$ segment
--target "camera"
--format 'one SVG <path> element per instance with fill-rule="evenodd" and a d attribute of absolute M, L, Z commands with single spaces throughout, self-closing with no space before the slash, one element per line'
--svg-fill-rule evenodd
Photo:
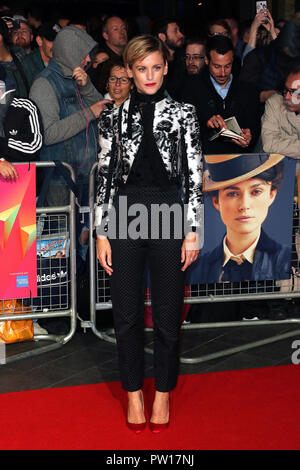
<path fill-rule="evenodd" d="M 7 26 L 10 31 L 18 30 L 20 27 L 20 21 L 19 19 L 15 19 L 11 17 L 6 16 L 2 16 L 4 17 L 1 17 L 5 22 Z"/>

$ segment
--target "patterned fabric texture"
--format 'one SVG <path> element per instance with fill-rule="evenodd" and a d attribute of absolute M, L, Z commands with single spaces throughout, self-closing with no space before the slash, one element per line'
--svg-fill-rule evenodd
<path fill-rule="evenodd" d="M 189 104 L 182 104 L 167 98 L 155 103 L 153 130 L 154 137 L 168 175 L 170 179 L 179 176 L 182 186 L 185 201 L 188 205 L 187 216 L 188 222 L 191 226 L 204 227 L 204 214 L 202 188 L 202 153 L 199 127 L 194 106 Z M 128 112 L 130 100 L 127 100 L 122 107 L 102 112 L 99 122 L 100 140 L 100 146 L 98 170 L 99 181 L 95 209 L 95 227 L 99 226 L 111 206 L 116 189 L 117 181 L 122 180 L 125 184 L 142 140 L 143 130 L 140 113 L 137 107 L 134 111 L 132 117 L 132 135 L 130 139 L 127 132 L 128 118 Z M 200 236 L 200 247 L 204 238 Z M 187 171 L 185 171 L 185 159 L 186 163 Z"/>

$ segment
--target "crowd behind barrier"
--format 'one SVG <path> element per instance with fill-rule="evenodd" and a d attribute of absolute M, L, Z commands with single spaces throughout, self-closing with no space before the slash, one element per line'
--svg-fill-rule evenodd
<path fill-rule="evenodd" d="M 72 338 L 76 330 L 77 319 L 76 296 L 76 248 L 75 195 L 70 189 L 68 202 L 65 206 L 47 207 L 37 203 L 36 212 L 37 276 L 37 297 L 19 299 L 15 305 L 8 301 L 0 300 L 1 325 L 8 321 L 17 323 L 17 320 L 33 321 L 33 335 L 30 339 L 41 342 L 38 348 L 29 342 L 27 348 L 13 351 L 6 347 L 4 364 L 33 355 L 49 351 L 65 344 Z M 30 162 L 40 169 L 51 169 L 56 165 L 52 162 Z M 71 179 L 74 179 L 74 173 L 71 166 L 64 164 Z M 35 325 L 40 321 L 47 325 L 47 330 Z M 19 341 L 15 337 L 13 342 Z M 15 165 L 18 170 L 18 164 Z"/>
<path fill-rule="evenodd" d="M 6 97 L 23 100 L 28 97 L 36 106 L 42 126 L 43 143 L 37 156 L 45 162 L 57 160 L 73 167 L 76 188 L 74 194 L 56 164 L 46 194 L 45 208 L 38 208 L 38 230 L 42 221 L 52 237 L 52 227 L 60 226 L 58 234 L 64 237 L 69 230 L 70 242 L 70 280 L 51 297 L 48 290 L 40 287 L 40 303 L 33 305 L 33 314 L 21 318 L 39 318 L 39 313 L 44 311 L 44 317 L 71 316 L 71 329 L 63 338 L 53 332 L 55 342 L 65 342 L 73 335 L 76 322 L 76 304 L 81 299 L 76 294 L 76 272 L 90 288 L 89 303 L 90 318 L 82 320 L 82 326 L 91 327 L 96 334 L 111 341 L 111 336 L 98 331 L 96 325 L 96 311 L 111 309 L 108 278 L 95 260 L 93 232 L 94 187 L 98 140 L 98 117 L 104 109 L 122 104 L 129 96 L 133 85 L 127 69 L 122 60 L 122 54 L 129 39 L 139 34 L 152 33 L 164 42 L 169 51 L 168 73 L 165 80 L 165 96 L 178 101 L 192 103 L 196 108 L 201 130 L 203 154 L 215 154 L 264 152 L 279 153 L 296 159 L 300 157 L 298 146 L 300 128 L 297 78 L 300 79 L 300 45 L 298 34 L 300 12 L 296 11 L 294 20 L 274 19 L 269 11 L 261 12 L 247 22 L 240 24 L 233 18 L 219 18 L 206 22 L 206 27 L 192 28 L 175 18 L 150 19 L 142 24 L 139 17 L 128 19 L 95 11 L 87 18 L 75 11 L 48 13 L 29 5 L 21 10 L 2 9 L 0 23 L 0 79 L 4 85 L 0 90 L 1 115 L 0 148 L 4 161 L 0 162 L 1 175 L 12 174 L 11 162 L 27 160 L 16 152 L 11 140 L 11 119 L 8 127 L 7 105 L 13 102 Z M 294 237 L 292 271 L 290 281 L 269 281 L 192 285 L 185 302 L 192 305 L 186 320 L 198 325 L 237 322 L 246 317 L 269 321 L 291 321 L 298 318 L 298 251 L 299 208 L 295 201 L 293 227 Z M 213 132 L 227 126 L 225 119 L 236 117 L 240 134 L 231 139 L 212 139 Z M 64 269 L 59 258 L 46 266 L 40 262 L 38 275 L 39 283 L 48 280 L 50 269 Z M 17 121 L 26 137 L 22 152 L 28 144 L 32 130 L 24 129 L 23 121 Z M 44 172 L 38 172 L 37 197 L 43 190 Z M 228 306 L 226 316 L 213 306 L 225 301 Z M 51 336 L 51 325 L 45 321 L 44 326 Z M 38 163 L 38 168 L 47 167 L 47 163 Z M 75 197 L 81 209 L 75 209 Z M 208 303 L 207 311 L 199 307 Z M 62 207 L 64 214 L 57 214 Z M 77 272 L 71 268 L 77 264 Z M 91 273 L 88 282 L 86 272 Z M 64 219 L 70 217 L 70 224 Z M 2 319 L 12 319 L 6 315 Z"/>

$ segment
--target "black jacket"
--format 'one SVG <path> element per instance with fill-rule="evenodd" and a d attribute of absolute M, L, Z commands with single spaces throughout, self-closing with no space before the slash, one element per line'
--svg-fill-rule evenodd
<path fill-rule="evenodd" d="M 211 81 L 208 68 L 205 68 L 201 74 L 196 76 L 192 76 L 187 80 L 183 94 L 182 101 L 193 104 L 196 108 L 201 131 L 201 135 L 204 154 L 248 153 L 253 151 L 255 144 L 260 133 L 259 95 L 256 89 L 250 85 L 242 82 L 235 76 L 234 76 L 225 100 L 217 93 Z M 241 128 L 250 128 L 252 136 L 251 145 L 245 148 L 241 147 L 227 139 L 219 138 L 212 142 L 208 141 L 213 131 L 206 126 L 207 121 L 215 114 L 220 114 L 224 119 L 235 116 Z"/>
<path fill-rule="evenodd" d="M 43 140 L 43 128 L 40 113 L 36 105 L 29 98 L 14 98 L 7 109 L 2 125 L 4 136 L 0 138 L 0 156 L 6 160 L 12 162 L 20 162 L 35 161 L 39 159 L 39 154 Z"/>

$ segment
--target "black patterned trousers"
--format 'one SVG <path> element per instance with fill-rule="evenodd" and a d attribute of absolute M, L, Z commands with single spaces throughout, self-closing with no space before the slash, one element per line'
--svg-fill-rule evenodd
<path fill-rule="evenodd" d="M 169 206 L 182 204 L 179 198 L 177 188 L 162 190 L 153 187 L 143 188 L 127 186 L 118 192 L 114 202 L 117 217 L 122 216 L 123 222 L 116 222 L 117 232 L 124 221 L 124 212 L 121 207 L 121 196 L 125 196 L 129 210 L 135 204 L 141 204 L 148 210 L 148 237 L 133 238 L 129 236 L 125 238 L 110 238 L 112 250 L 112 263 L 113 273 L 111 277 L 111 290 L 114 324 L 117 343 L 121 380 L 123 388 L 128 391 L 136 391 L 142 387 L 144 375 L 144 301 L 146 280 L 150 278 L 154 340 L 154 365 L 156 390 L 163 392 L 168 392 L 176 386 L 178 373 L 181 318 L 184 295 L 185 273 L 181 271 L 181 249 L 184 236 L 175 239 L 176 230 L 172 216 L 169 224 L 171 228 L 169 237 L 164 239 L 162 232 L 164 225 L 169 223 L 167 219 L 159 221 L 160 238 L 151 238 L 151 223 L 153 229 L 153 217 L 151 217 L 151 205 L 156 204 L 165 204 Z M 127 229 L 136 217 L 132 216 L 127 218 Z"/>

